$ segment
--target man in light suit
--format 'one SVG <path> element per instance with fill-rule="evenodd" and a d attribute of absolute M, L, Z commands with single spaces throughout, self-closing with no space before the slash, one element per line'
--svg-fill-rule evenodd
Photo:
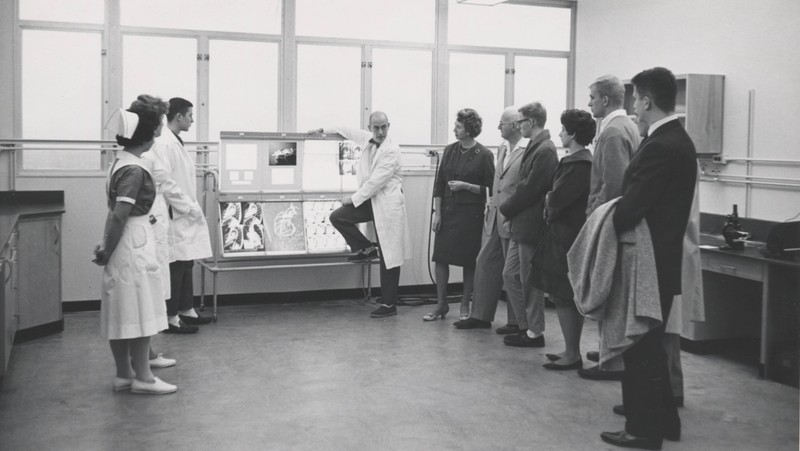
<path fill-rule="evenodd" d="M 503 141 L 499 148 L 493 185 L 493 192 L 487 204 L 483 233 L 483 243 L 476 262 L 476 276 L 474 288 L 472 310 L 468 319 L 455 322 L 454 326 L 459 329 L 490 328 L 495 315 L 497 305 L 503 286 L 503 277 L 502 273 L 511 236 L 504 216 L 498 212 L 497 206 L 504 201 L 515 188 L 519 180 L 518 173 L 521 157 L 529 142 L 528 138 L 523 138 L 518 124 L 522 118 L 515 106 L 505 108 L 498 125 Z M 507 324 L 496 329 L 497 334 L 514 334 L 520 332 L 512 307 L 507 309 L 508 319 Z"/>
<path fill-rule="evenodd" d="M 520 333 L 504 337 L 504 343 L 509 346 L 520 347 L 545 347 L 544 334 L 544 294 L 533 286 L 530 279 L 533 253 L 546 226 L 543 216 L 545 196 L 552 186 L 552 179 L 559 160 L 548 130 L 544 129 L 547 117 L 546 109 L 538 101 L 523 105 L 519 110 L 523 117 L 519 122 L 522 135 L 531 140 L 520 159 L 519 182 L 514 190 L 499 206 L 499 211 L 507 218 L 510 225 L 511 235 L 505 265 L 503 271 L 503 277 L 510 304 L 518 321 Z"/>
<path fill-rule="evenodd" d="M 677 93 L 677 83 L 674 76 L 668 69 L 657 67 L 637 74 L 632 80 L 634 87 L 634 107 L 640 131 L 647 130 L 646 137 L 633 157 L 624 175 L 622 196 L 617 204 L 613 220 L 618 234 L 634 228 L 641 220 L 646 219 L 652 239 L 663 322 L 645 334 L 632 346 L 622 353 L 625 367 L 622 383 L 623 404 L 626 417 L 625 429 L 618 432 L 602 432 L 601 439 L 616 446 L 649 449 L 661 449 L 663 439 L 680 440 L 681 425 L 670 384 L 667 355 L 663 345 L 666 321 L 672 306 L 673 297 L 681 292 L 683 242 L 694 196 L 697 168 L 695 146 L 674 111 Z"/>
<path fill-rule="evenodd" d="M 640 144 L 640 136 L 636 125 L 628 116 L 623 108 L 625 89 L 623 84 L 616 76 L 606 75 L 598 78 L 590 86 L 590 97 L 589 106 L 594 117 L 598 120 L 599 126 L 598 134 L 594 144 L 593 161 L 590 185 L 590 192 L 586 211 L 587 217 L 599 206 L 621 195 L 623 176 L 632 156 Z M 618 359 L 614 359 L 610 363 L 577 370 L 580 377 L 593 380 L 620 380 L 623 372 L 622 362 Z M 587 358 L 596 362 L 599 358 L 598 352 L 589 352 Z"/>

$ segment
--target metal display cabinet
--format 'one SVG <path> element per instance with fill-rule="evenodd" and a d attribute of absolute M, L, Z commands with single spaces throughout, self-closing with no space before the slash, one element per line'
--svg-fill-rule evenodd
<path fill-rule="evenodd" d="M 338 134 L 311 135 L 296 133 L 222 132 L 219 153 L 219 173 L 211 207 L 216 210 L 217 220 L 210 223 L 213 257 L 199 262 L 201 269 L 201 305 L 205 305 L 205 272 L 212 274 L 213 318 L 217 319 L 217 275 L 222 272 L 353 265 L 345 259 L 349 254 L 347 244 L 329 222 L 329 214 L 341 205 L 340 200 L 344 195 L 354 193 L 358 186 L 358 165 L 362 149 Z M 371 288 L 371 266 L 376 260 L 360 263 L 367 285 L 368 299 Z"/>

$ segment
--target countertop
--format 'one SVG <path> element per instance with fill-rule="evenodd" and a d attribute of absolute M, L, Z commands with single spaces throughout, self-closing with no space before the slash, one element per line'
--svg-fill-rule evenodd
<path fill-rule="evenodd" d="M 739 257 L 758 260 L 773 264 L 786 266 L 800 268 L 800 255 L 795 254 L 792 260 L 766 256 L 761 252 L 767 247 L 762 243 L 756 244 L 746 243 L 743 250 L 719 249 L 719 246 L 725 244 L 724 238 L 720 235 L 700 233 L 700 247 L 702 251 L 719 254 L 738 256 Z"/>
<path fill-rule="evenodd" d="M 5 246 L 15 225 L 16 225 L 20 217 L 61 213 L 65 212 L 63 191 L 2 191 L 0 194 L 0 247 Z"/>

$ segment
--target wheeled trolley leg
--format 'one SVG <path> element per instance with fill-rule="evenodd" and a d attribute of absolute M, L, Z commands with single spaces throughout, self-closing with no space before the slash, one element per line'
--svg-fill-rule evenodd
<path fill-rule="evenodd" d="M 204 311 L 205 307 L 204 297 L 205 289 L 205 267 L 201 263 L 200 268 L 200 283 L 201 287 L 200 302 L 200 311 Z"/>
<path fill-rule="evenodd" d="M 213 301 L 212 320 L 217 323 L 217 272 L 212 272 L 212 277 Z"/>

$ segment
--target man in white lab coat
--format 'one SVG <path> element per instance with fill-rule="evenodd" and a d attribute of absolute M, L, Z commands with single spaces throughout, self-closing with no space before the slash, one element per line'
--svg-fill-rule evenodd
<path fill-rule="evenodd" d="M 210 323 L 211 317 L 198 315 L 193 306 L 193 270 L 194 260 L 210 257 L 212 254 L 207 223 L 203 215 L 192 215 L 181 213 L 178 208 L 170 208 L 170 223 L 169 232 L 171 296 L 167 301 L 167 311 L 169 326 L 165 333 L 189 334 L 198 332 L 197 325 Z M 183 193 L 193 201 L 197 202 L 195 165 L 193 160 L 184 147 L 180 133 L 189 130 L 193 122 L 193 104 L 187 100 L 175 97 L 169 100 L 170 107 L 167 116 L 167 130 L 157 138 L 149 156 L 162 166 L 180 188 Z M 170 198 L 166 197 L 167 205 L 171 204 Z"/>
<path fill-rule="evenodd" d="M 363 150 L 360 158 L 358 175 L 359 189 L 351 196 L 345 196 L 342 200 L 342 206 L 330 214 L 330 222 L 342 235 L 354 253 L 348 260 L 356 262 L 380 256 L 380 266 L 382 304 L 370 314 L 372 318 L 379 318 L 397 315 L 396 307 L 401 264 L 411 256 L 411 246 L 402 186 L 400 151 L 388 136 L 390 124 L 385 113 L 376 111 L 369 117 L 369 131 L 340 127 L 313 130 L 312 133 L 336 132 L 360 146 Z M 378 243 L 373 243 L 358 229 L 357 224 L 374 221 Z"/>

